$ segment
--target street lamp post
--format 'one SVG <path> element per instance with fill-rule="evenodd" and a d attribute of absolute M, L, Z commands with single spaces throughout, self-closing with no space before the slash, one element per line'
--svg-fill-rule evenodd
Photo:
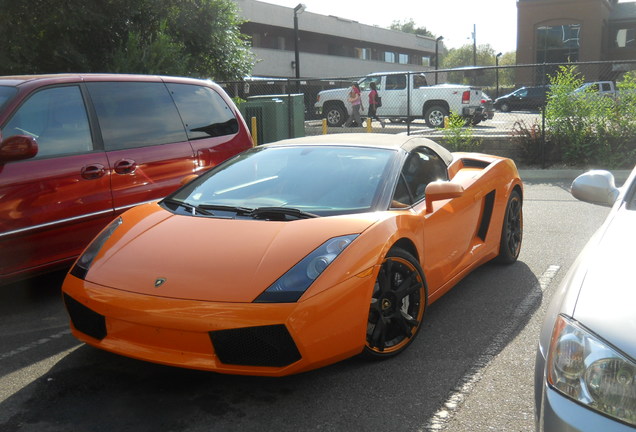
<path fill-rule="evenodd" d="M 293 9 L 294 13 L 294 37 L 295 45 L 294 43 L 295 55 L 295 76 L 298 81 L 300 77 L 300 71 L 299 48 L 299 40 L 298 19 L 298 15 L 302 13 L 306 8 L 305 4 L 300 3 Z M 297 86 L 300 85 L 297 80 Z"/>
<path fill-rule="evenodd" d="M 445 38 L 442 36 L 440 36 L 436 38 L 435 54 L 435 69 L 437 72 L 439 65 L 439 42 L 443 40 Z M 435 76 L 435 84 L 439 83 L 438 82 L 438 74 L 436 71 Z"/>
<path fill-rule="evenodd" d="M 502 54 L 500 51 L 496 56 L 495 58 L 496 64 L 496 98 L 500 97 L 499 96 L 499 57 L 503 55 Z"/>

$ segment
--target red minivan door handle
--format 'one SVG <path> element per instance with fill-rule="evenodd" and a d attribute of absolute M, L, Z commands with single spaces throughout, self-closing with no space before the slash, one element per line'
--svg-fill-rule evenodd
<path fill-rule="evenodd" d="M 129 159 L 123 159 L 118 161 L 114 165 L 114 171 L 118 174 L 127 174 L 134 173 L 137 167 L 136 161 Z"/>
<path fill-rule="evenodd" d="M 87 165 L 81 168 L 81 177 L 88 180 L 92 180 L 100 178 L 105 175 L 106 169 L 104 165 L 97 163 L 93 164 Z"/>

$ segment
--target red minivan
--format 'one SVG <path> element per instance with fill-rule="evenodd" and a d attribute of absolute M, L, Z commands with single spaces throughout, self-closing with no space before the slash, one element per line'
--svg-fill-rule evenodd
<path fill-rule="evenodd" d="M 252 141 L 244 120 L 231 100 L 220 87 L 212 82 L 186 78 L 133 75 L 65 74 L 57 75 L 0 77 L 0 284 L 69 265 L 97 233 L 116 215 L 137 204 L 159 199 L 178 187 L 185 177 L 206 170 L 252 146 Z"/>

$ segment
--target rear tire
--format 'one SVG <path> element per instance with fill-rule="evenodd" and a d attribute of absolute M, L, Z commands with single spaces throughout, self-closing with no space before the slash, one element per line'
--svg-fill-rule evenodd
<path fill-rule="evenodd" d="M 422 270 L 418 262 L 411 254 L 400 248 L 394 248 L 389 251 L 382 264 L 375 285 L 371 300 L 367 326 L 366 344 L 362 356 L 373 359 L 384 359 L 398 355 L 411 344 L 419 332 L 425 310 L 427 306 L 427 290 Z"/>
<path fill-rule="evenodd" d="M 520 252 L 523 234 L 523 221 L 522 202 L 520 194 L 517 190 L 513 190 L 508 201 L 505 212 L 500 243 L 500 251 L 496 261 L 503 264 L 513 264 L 517 259 Z"/>
<path fill-rule="evenodd" d="M 444 126 L 444 118 L 449 115 L 448 111 L 443 107 L 438 105 L 434 105 L 426 109 L 424 113 L 424 118 L 426 123 L 428 127 L 433 128 L 440 128 Z"/>

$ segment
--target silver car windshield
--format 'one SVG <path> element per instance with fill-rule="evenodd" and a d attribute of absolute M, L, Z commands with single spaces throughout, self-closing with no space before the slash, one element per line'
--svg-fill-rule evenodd
<path fill-rule="evenodd" d="M 291 146 L 285 147 L 257 148 L 242 154 L 174 194 L 170 199 L 197 208 L 235 208 L 245 210 L 267 207 L 289 208 L 319 215 L 330 215 L 369 211 L 376 200 L 397 152 L 389 149 L 337 146 Z"/>

